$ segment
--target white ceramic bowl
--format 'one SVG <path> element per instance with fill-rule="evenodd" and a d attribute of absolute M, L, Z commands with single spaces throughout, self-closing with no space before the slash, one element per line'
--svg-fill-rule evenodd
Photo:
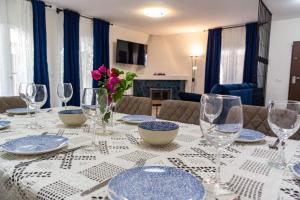
<path fill-rule="evenodd" d="M 70 126 L 80 126 L 84 124 L 87 120 L 86 116 L 83 113 L 81 109 L 75 109 L 71 110 L 63 110 L 58 112 L 59 118 L 65 125 Z"/>
<path fill-rule="evenodd" d="M 156 121 L 152 121 L 150 122 L 146 122 L 140 123 L 138 127 L 141 138 L 147 143 L 153 145 L 165 145 L 170 143 L 174 140 L 178 133 L 179 127 L 177 124 L 170 122 Z"/>

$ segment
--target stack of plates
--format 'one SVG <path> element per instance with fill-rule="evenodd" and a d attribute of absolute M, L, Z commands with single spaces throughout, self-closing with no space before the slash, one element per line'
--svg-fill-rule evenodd
<path fill-rule="evenodd" d="M 9 126 L 11 122 L 9 121 L 4 120 L 0 120 L 0 130 L 5 128 L 9 127 Z"/>
<path fill-rule="evenodd" d="M 176 199 L 185 200 L 200 200 L 204 199 L 205 191 L 202 183 L 198 181 L 195 177 L 188 173 L 182 170 L 173 167 L 157 166 L 147 166 L 145 167 L 139 167 L 130 169 L 122 172 L 111 180 L 108 185 L 109 195 L 109 199 L 114 200 L 124 200 L 128 199 L 133 200 L 150 199 L 161 200 L 159 199 L 168 200 L 172 200 Z"/>
<path fill-rule="evenodd" d="M 297 178 L 300 178 L 300 163 L 296 163 L 298 164 L 295 164 L 291 167 L 294 174 Z"/>
<path fill-rule="evenodd" d="M 121 120 L 127 123 L 136 124 L 143 123 L 141 122 L 155 121 L 155 117 L 144 115 L 127 115 L 123 117 L 122 116 Z"/>
<path fill-rule="evenodd" d="M 12 108 L 14 109 L 10 109 L 6 110 L 7 114 L 12 115 L 24 115 L 28 113 L 29 111 L 29 113 L 33 113 L 36 112 L 32 109 L 22 108 Z"/>
<path fill-rule="evenodd" d="M 235 140 L 238 142 L 259 142 L 264 140 L 265 136 L 264 134 L 258 131 L 247 129 L 242 129 L 242 130 L 239 137 Z"/>
<path fill-rule="evenodd" d="M 3 151 L 19 155 L 31 155 L 47 153 L 53 151 L 60 149 L 64 147 L 68 144 L 68 139 L 64 137 L 60 136 L 52 135 L 36 135 L 34 136 L 28 136 L 8 141 L 2 145 L 1 146 Z"/>

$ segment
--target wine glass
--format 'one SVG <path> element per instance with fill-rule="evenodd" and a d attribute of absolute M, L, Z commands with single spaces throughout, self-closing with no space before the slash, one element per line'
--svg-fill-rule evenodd
<path fill-rule="evenodd" d="M 73 92 L 72 84 L 70 83 L 59 83 L 57 87 L 57 94 L 60 99 L 63 103 L 64 105 L 64 107 L 66 110 L 67 102 L 72 98 Z"/>
<path fill-rule="evenodd" d="M 217 166 L 216 169 L 215 179 L 212 181 L 210 180 L 207 182 L 209 190 L 216 195 L 226 194 L 231 193 L 226 190 L 225 184 L 221 184 L 220 171 L 220 165 L 221 151 L 225 148 L 231 145 L 237 137 L 239 137 L 240 132 L 243 126 L 243 119 L 242 106 L 241 102 L 240 97 L 234 96 L 220 95 L 208 94 L 204 94 L 201 98 L 200 121 L 200 127 L 204 136 L 208 143 L 214 147 L 217 152 L 215 161 Z"/>
<path fill-rule="evenodd" d="M 211 94 L 209 95 L 204 95 L 202 99 L 201 97 L 201 101 L 205 102 L 201 108 L 205 109 L 204 110 L 203 112 L 205 116 L 209 121 L 212 125 L 213 122 L 220 114 L 221 113 L 223 104 L 222 105 L 222 100 L 221 96 L 215 94 Z"/>
<path fill-rule="evenodd" d="M 199 112 L 203 112 L 206 118 L 207 118 L 210 125 L 210 128 L 212 128 L 213 124 L 213 122 L 220 114 L 222 110 L 222 98 L 219 96 L 215 94 L 212 94 L 208 95 L 203 95 L 203 98 L 201 98 L 200 102 L 202 106 L 200 107 L 201 111 Z M 203 139 L 202 143 L 205 144 L 208 142 L 204 140 Z M 204 136 L 202 133 L 202 137 L 204 137 Z"/>
<path fill-rule="evenodd" d="M 101 89 L 97 88 L 85 88 L 83 92 L 82 101 L 81 105 L 83 112 L 86 116 L 88 118 L 92 121 L 93 125 L 93 132 L 91 145 L 85 149 L 93 151 L 97 150 L 96 137 L 96 123 L 98 119 L 102 119 L 107 112 L 109 107 L 108 102 L 108 97 L 107 92 Z"/>
<path fill-rule="evenodd" d="M 31 107 L 33 109 L 35 109 L 34 98 L 35 100 L 36 90 L 36 85 L 33 83 L 29 83 L 28 85 L 27 83 L 26 91 L 26 95 L 28 102 L 28 108 Z M 30 123 L 32 124 L 28 124 L 27 127 L 28 128 L 35 128 L 35 123 Z"/>
<path fill-rule="evenodd" d="M 300 125 L 300 102 L 294 101 L 271 101 L 268 106 L 268 123 L 271 129 L 279 139 L 279 158 L 274 160 L 270 160 L 269 163 L 272 166 L 278 169 L 285 169 L 287 164 L 284 151 L 285 147 L 285 140 L 291 136 L 299 129 Z"/>
<path fill-rule="evenodd" d="M 37 116 L 40 109 L 46 102 L 48 97 L 46 86 L 41 84 L 30 84 L 27 88 L 27 93 L 30 98 L 29 99 L 30 105 L 35 108 L 35 119 L 34 123 L 30 126 L 30 128 L 35 129 L 43 128 L 43 126 L 39 124 L 38 123 Z"/>
<path fill-rule="evenodd" d="M 27 94 L 27 86 L 31 83 L 26 83 L 22 82 L 21 84 L 20 82 L 19 89 L 19 95 L 22 100 L 25 101 L 27 109 L 27 114 L 28 116 L 30 112 L 29 107 L 29 100 Z"/>

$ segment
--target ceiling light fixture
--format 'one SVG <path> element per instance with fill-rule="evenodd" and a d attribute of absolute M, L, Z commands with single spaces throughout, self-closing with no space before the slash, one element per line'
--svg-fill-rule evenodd
<path fill-rule="evenodd" d="M 169 11 L 165 8 L 145 8 L 144 10 L 144 14 L 149 17 L 155 18 L 159 18 L 165 16 L 168 12 Z"/>

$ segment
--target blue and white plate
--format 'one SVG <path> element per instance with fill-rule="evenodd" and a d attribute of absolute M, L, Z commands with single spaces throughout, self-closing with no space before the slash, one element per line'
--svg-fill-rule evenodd
<path fill-rule="evenodd" d="M 41 154 L 53 151 L 60 149 L 64 147 L 68 144 L 68 139 L 64 137 L 60 136 L 52 135 L 38 135 L 34 136 L 28 136 L 12 140 L 7 142 L 2 145 L 1 146 L 3 151 L 19 155 L 30 155 Z"/>
<path fill-rule="evenodd" d="M 291 167 L 293 172 L 296 177 L 300 178 L 300 163 L 298 163 L 296 164 Z"/>
<path fill-rule="evenodd" d="M 159 199 L 168 200 L 172 200 L 176 199 L 185 200 L 200 200 L 204 199 L 205 191 L 202 183 L 190 174 L 182 170 L 173 167 L 157 166 L 147 166 L 143 167 L 139 167 L 130 169 L 122 172 L 111 180 L 108 185 L 109 199 L 114 200 L 123 200 L 128 199 L 133 200 L 149 199 L 161 200 Z"/>
<path fill-rule="evenodd" d="M 10 109 L 6 110 L 7 113 L 13 115 L 24 115 L 28 113 L 28 110 L 31 114 L 32 113 L 36 112 L 32 109 L 29 109 L 29 110 L 26 108 L 12 108 L 14 109 Z"/>
<path fill-rule="evenodd" d="M 144 115 L 127 115 L 123 117 L 122 116 L 121 120 L 127 123 L 138 124 L 142 122 L 154 121 L 155 119 L 155 117 Z"/>
<path fill-rule="evenodd" d="M 258 142 L 264 140 L 265 136 L 264 134 L 258 131 L 253 130 L 249 129 L 242 129 L 242 130 L 239 137 L 235 140 L 239 142 Z"/>
<path fill-rule="evenodd" d="M 0 120 L 0 130 L 8 127 L 9 126 L 11 122 L 10 121 Z"/>

